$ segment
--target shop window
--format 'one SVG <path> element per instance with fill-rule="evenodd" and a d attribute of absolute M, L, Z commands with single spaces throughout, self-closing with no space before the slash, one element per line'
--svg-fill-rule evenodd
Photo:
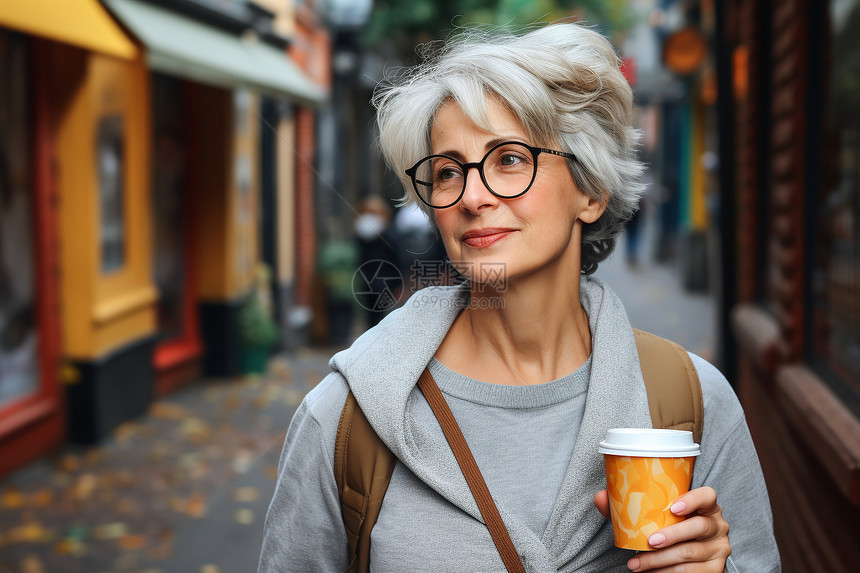
<path fill-rule="evenodd" d="M 0 30 L 0 106 L 0 408 L 13 401 L 36 392 L 39 385 L 35 271 L 33 193 L 31 177 L 30 126 L 28 57 L 25 38 Z"/>
<path fill-rule="evenodd" d="M 824 57 L 830 60 L 822 84 L 822 110 L 820 138 L 819 176 L 814 197 L 813 248 L 811 255 L 811 293 L 812 300 L 809 343 L 813 363 L 847 405 L 860 415 L 860 56 L 860 0 L 830 1 L 827 20 L 829 44 Z"/>
<path fill-rule="evenodd" d="M 103 272 L 107 273 L 121 269 L 125 262 L 125 248 L 126 236 L 124 209 L 124 172 L 125 166 L 123 141 L 124 137 L 123 121 L 121 116 L 109 116 L 101 119 L 97 129 L 97 146 L 96 153 L 101 219 L 101 267 Z"/>

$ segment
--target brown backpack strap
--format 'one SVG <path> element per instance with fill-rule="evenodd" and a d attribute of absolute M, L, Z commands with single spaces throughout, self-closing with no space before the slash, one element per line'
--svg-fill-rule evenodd
<path fill-rule="evenodd" d="M 459 465 L 497 549 L 508 572 L 526 573 L 489 490 L 456 420 L 438 386 L 429 371 L 425 368 L 418 380 L 418 387 L 424 395 L 438 421 Z"/>
<path fill-rule="evenodd" d="M 697 372 L 687 352 L 678 344 L 641 330 L 633 329 L 638 350 L 641 368 L 646 388 L 653 428 L 685 430 L 693 432 L 695 442 L 701 444 L 703 425 L 703 400 L 701 386 Z"/>
<path fill-rule="evenodd" d="M 379 511 L 392 474 L 396 459 L 373 430 L 350 391 L 343 409 L 335 442 L 335 476 L 341 501 L 344 524 L 347 533 L 350 565 L 346 572 L 368 572 L 369 566 L 370 532 L 378 517 Z M 703 420 L 703 402 L 700 382 L 694 366 L 685 350 L 677 344 L 634 328 L 635 337 L 647 393 L 653 427 L 693 431 L 695 443 L 701 443 Z"/>
<path fill-rule="evenodd" d="M 341 501 L 343 520 L 347 535 L 350 564 L 346 571 L 350 573 L 369 571 L 370 531 L 376 521 L 396 463 L 396 458 L 380 439 L 367 420 L 350 390 L 340 418 L 335 444 L 334 473 Z"/>

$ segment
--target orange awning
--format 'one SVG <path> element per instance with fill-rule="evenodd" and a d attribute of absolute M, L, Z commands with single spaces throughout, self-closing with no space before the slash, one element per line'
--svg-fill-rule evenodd
<path fill-rule="evenodd" d="M 138 48 L 113 19 L 98 0 L 1 0 L 0 5 L 0 26 L 70 44 L 90 50 L 125 59 L 134 59 L 138 53 Z"/>

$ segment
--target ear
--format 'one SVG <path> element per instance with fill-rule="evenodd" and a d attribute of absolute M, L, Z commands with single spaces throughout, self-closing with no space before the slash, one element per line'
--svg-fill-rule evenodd
<path fill-rule="evenodd" d="M 605 210 L 607 205 L 607 198 L 596 199 L 585 196 L 583 199 L 585 203 L 579 214 L 579 219 L 585 223 L 593 223 L 598 220 Z"/>

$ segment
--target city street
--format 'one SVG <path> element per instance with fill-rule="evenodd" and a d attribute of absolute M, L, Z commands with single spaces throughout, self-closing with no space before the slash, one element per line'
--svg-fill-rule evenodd
<path fill-rule="evenodd" d="M 283 433 L 303 396 L 328 372 L 327 361 L 334 349 L 302 349 L 293 356 L 273 359 L 268 376 L 229 380 L 203 380 L 154 404 L 147 416 L 121 426 L 102 446 L 95 448 L 69 447 L 0 481 L 0 573 L 248 573 L 256 570 L 264 515 L 273 490 Z M 627 308 L 633 325 L 673 339 L 708 359 L 713 353 L 713 311 L 710 297 L 683 293 L 675 269 L 648 264 L 653 226 L 645 221 L 642 263 L 633 268 L 627 266 L 623 242 L 597 273 L 619 293 Z"/>
<path fill-rule="evenodd" d="M 615 252 L 599 266 L 596 275 L 606 281 L 618 295 L 624 304 L 632 326 L 672 340 L 705 359 L 713 361 L 716 349 L 717 331 L 715 298 L 709 293 L 689 293 L 682 288 L 678 270 L 672 265 L 660 265 L 652 263 L 657 222 L 646 211 L 641 226 L 639 264 L 632 267 L 627 264 L 626 247 L 623 237 L 618 241 Z"/>

